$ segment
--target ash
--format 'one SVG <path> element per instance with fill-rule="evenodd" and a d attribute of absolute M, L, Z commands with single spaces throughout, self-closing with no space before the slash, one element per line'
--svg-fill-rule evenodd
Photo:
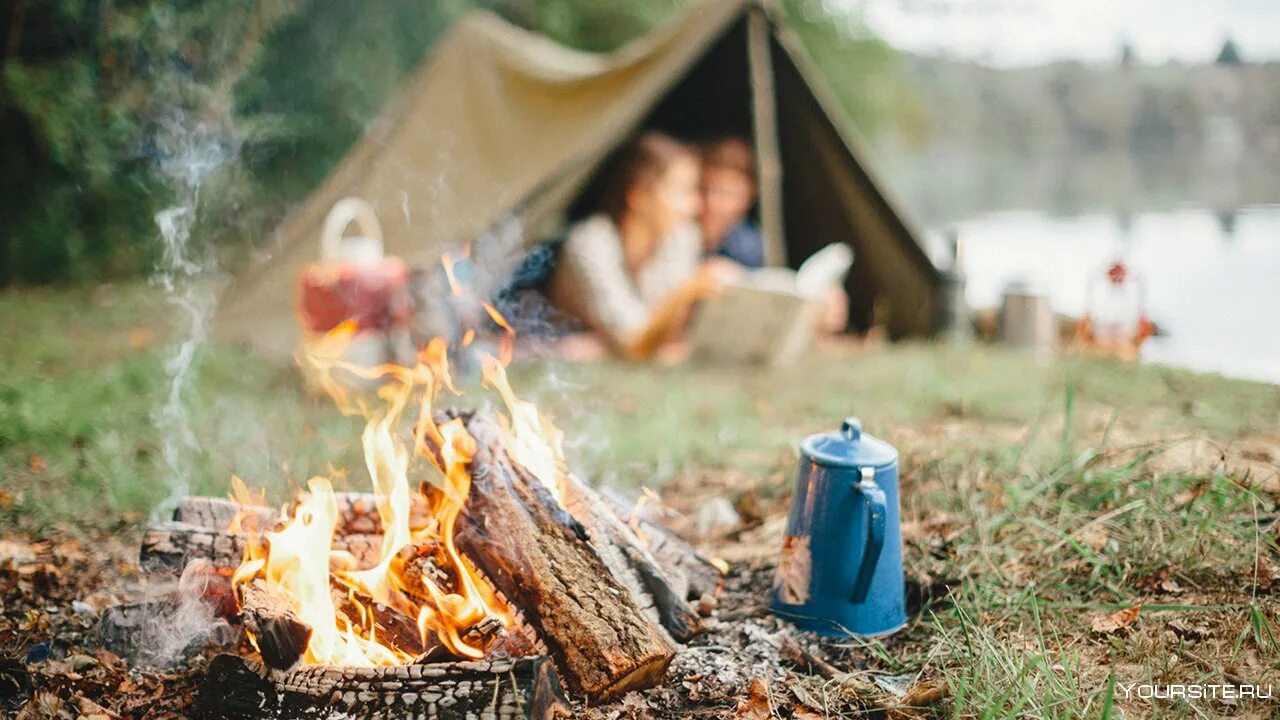
<path fill-rule="evenodd" d="M 604 706 L 584 716 L 593 719 L 620 720 L 628 718 L 729 717 L 740 700 L 745 697 L 752 682 L 757 680 L 774 681 L 791 673 L 782 651 L 784 640 L 806 636 L 769 613 L 765 606 L 774 574 L 773 563 L 760 563 L 749 566 L 736 566 L 725 581 L 715 614 L 704 620 L 704 631 L 686 645 L 679 647 L 663 684 L 650 690 L 630 693 L 619 703 Z"/>

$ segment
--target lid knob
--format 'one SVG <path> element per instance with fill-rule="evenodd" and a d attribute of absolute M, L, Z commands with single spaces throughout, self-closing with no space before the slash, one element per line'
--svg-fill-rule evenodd
<path fill-rule="evenodd" d="M 856 417 L 850 416 L 845 419 L 842 423 L 840 431 L 842 436 L 851 443 L 859 441 L 862 433 L 862 428 L 860 420 Z"/>

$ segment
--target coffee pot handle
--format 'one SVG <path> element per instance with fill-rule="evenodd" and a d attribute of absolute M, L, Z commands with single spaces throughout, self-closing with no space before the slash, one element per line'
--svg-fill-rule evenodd
<path fill-rule="evenodd" d="M 874 481 L 875 469 L 864 466 L 861 470 L 861 480 L 856 486 L 857 490 L 863 494 L 866 500 L 866 539 L 864 552 L 859 567 L 851 599 L 853 603 L 859 604 L 865 601 L 884 544 L 886 527 L 887 501 L 885 493 Z"/>

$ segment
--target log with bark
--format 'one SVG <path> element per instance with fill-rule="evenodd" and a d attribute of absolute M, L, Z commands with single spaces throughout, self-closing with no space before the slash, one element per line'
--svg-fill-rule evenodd
<path fill-rule="evenodd" d="M 428 720 L 469 720 L 473 718 L 563 720 L 572 717 L 551 664 L 542 658 L 437 664 L 415 664 L 376 668 L 307 666 L 285 673 L 273 672 L 254 660 L 226 654 L 213 658 L 196 704 L 206 718 L 228 720 L 282 720 L 340 717 L 352 720 L 400 720 L 407 717 Z"/>
<path fill-rule="evenodd" d="M 276 524 L 280 515 L 278 511 L 266 506 L 241 503 L 222 498 L 198 496 L 188 496 L 183 498 L 174 512 L 171 520 L 192 526 L 215 530 L 229 530 L 235 525 L 243 529 L 270 530 Z"/>
<path fill-rule="evenodd" d="M 630 527 L 623 523 L 598 494 L 575 476 L 564 475 L 564 503 L 569 511 L 586 529 L 591 541 L 614 576 L 626 587 L 636 602 L 652 620 L 657 622 L 677 641 L 686 642 L 701 630 L 700 619 L 696 611 L 681 594 L 680 589 L 659 565 Z"/>
<path fill-rule="evenodd" d="M 611 493 L 605 492 L 601 496 L 609 508 L 620 521 L 633 529 L 678 593 L 690 601 L 698 601 L 703 595 L 714 595 L 722 579 L 721 571 L 711 560 L 688 542 L 659 525 L 635 513 L 633 505 Z"/>
<path fill-rule="evenodd" d="M 634 689 L 649 688 L 662 680 L 675 649 L 660 626 L 650 619 L 613 575 L 590 542 L 587 530 L 565 510 L 542 483 L 507 455 L 499 426 L 483 414 L 462 415 L 478 446 L 469 468 L 473 483 L 454 538 L 462 551 L 481 569 L 499 591 L 523 611 L 555 658 L 567 683 L 596 700 L 612 698 Z"/>
<path fill-rule="evenodd" d="M 265 663 L 275 670 L 287 670 L 296 666 L 303 658 L 313 629 L 296 614 L 285 599 L 269 592 L 260 578 L 239 585 L 240 615 L 245 627 L 252 633 Z M 412 656 L 420 656 L 434 650 L 434 657 L 441 659 L 461 659 L 436 646 L 433 637 L 431 643 L 424 642 L 421 632 L 414 618 L 375 600 L 360 590 L 331 578 L 331 598 L 336 614 L 344 617 L 351 626 L 372 630 L 378 641 Z"/>
<path fill-rule="evenodd" d="M 193 560 L 207 560 L 216 568 L 234 570 L 243 562 L 250 535 L 202 527 L 182 522 L 171 522 L 147 528 L 142 538 L 140 550 L 140 564 L 146 570 L 180 572 Z M 359 567 L 370 567 L 378 562 L 381 545 L 381 535 L 334 535 L 331 550 L 350 552 Z"/>
<path fill-rule="evenodd" d="M 396 609 L 377 601 L 358 589 L 344 584 L 338 580 L 330 578 L 331 596 L 336 613 L 346 618 L 353 627 L 373 628 L 376 637 L 380 643 L 394 647 L 410 655 L 419 655 L 428 649 L 415 619 Z"/>

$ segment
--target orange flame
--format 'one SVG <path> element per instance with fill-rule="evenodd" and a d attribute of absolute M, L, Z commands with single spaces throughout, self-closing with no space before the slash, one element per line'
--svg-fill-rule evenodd
<path fill-rule="evenodd" d="M 514 354 L 515 331 L 498 310 L 488 303 L 483 303 L 483 307 L 492 321 L 503 329 L 504 333 L 499 342 L 499 358 L 503 366 L 508 366 L 512 361 Z"/>
<path fill-rule="evenodd" d="M 396 610 L 416 620 L 424 648 L 437 641 L 458 656 L 480 659 L 485 650 L 468 642 L 465 632 L 486 617 L 496 617 L 513 630 L 514 614 L 455 545 L 455 528 L 471 486 L 470 466 L 477 445 L 460 418 L 438 423 L 432 413 L 440 393 L 460 394 L 450 373 L 447 342 L 435 337 L 419 353 L 413 367 L 387 364 L 367 368 L 343 359 L 359 328 L 350 320 L 311 341 L 299 359 L 344 414 L 364 418 L 361 443 L 383 533 L 378 561 L 371 567 L 356 570 L 353 556 L 333 551 L 333 536 L 339 520 L 338 500 L 328 479 L 314 477 L 278 530 L 265 534 L 265 542 L 249 541 L 245 559 L 232 578 L 235 585 L 261 578 L 268 591 L 285 599 L 314 631 L 304 659 L 309 663 L 370 666 L 411 662 L 411 654 L 377 633 L 369 600 Z M 561 433 L 531 404 L 515 396 L 505 372 L 514 351 L 515 330 L 493 306 L 482 304 L 491 319 L 503 329 L 498 358 L 482 355 L 483 385 L 497 391 L 510 416 L 502 418 L 506 451 L 560 498 L 563 493 L 565 467 Z M 405 557 L 415 557 L 427 551 L 449 580 L 440 582 L 424 573 L 407 574 Z M 430 514 L 427 524 L 414 531 L 409 521 L 415 491 L 424 494 Z M 465 291 L 454 273 L 455 258 L 447 254 L 441 261 L 455 296 Z M 235 498 L 246 505 L 253 496 L 239 479 L 233 481 Z M 467 329 L 462 346 L 470 345 L 476 331 Z M 335 597 L 342 602 L 348 613 L 335 607 Z M 416 491 L 409 477 L 423 482 Z M 403 427 L 413 419 L 408 439 Z"/>
<path fill-rule="evenodd" d="M 446 252 L 441 257 L 441 264 L 444 270 L 448 284 L 452 293 L 456 297 L 463 297 L 465 294 L 464 288 L 458 279 L 455 270 L 457 261 L 451 253 Z M 469 245 L 460 255 L 465 258 L 469 256 Z"/>
<path fill-rule="evenodd" d="M 536 477 L 550 490 L 557 501 L 563 502 L 565 487 L 564 474 L 566 470 L 563 452 L 563 433 L 541 414 L 534 404 L 517 398 L 508 381 L 504 363 L 485 355 L 482 359 L 482 375 L 485 386 L 494 389 L 501 397 L 509 413 L 506 441 L 506 448 L 512 458 Z"/>

